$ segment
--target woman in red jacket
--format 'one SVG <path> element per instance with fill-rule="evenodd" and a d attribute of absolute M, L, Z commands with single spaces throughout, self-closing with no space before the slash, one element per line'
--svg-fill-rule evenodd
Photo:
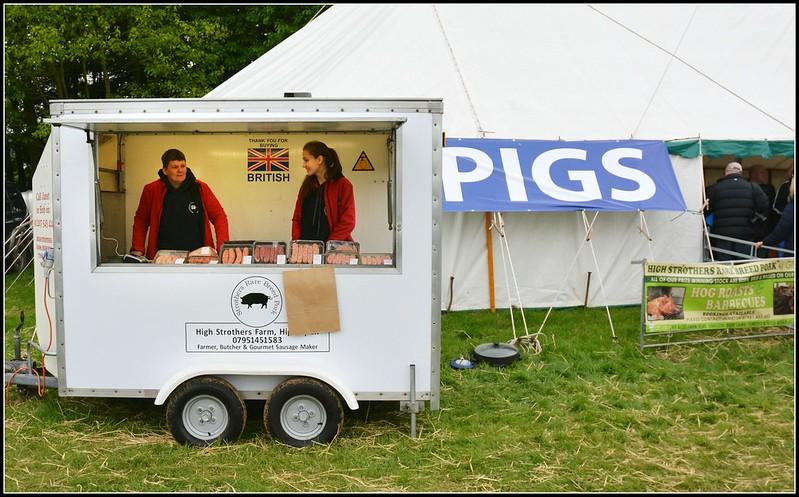
<path fill-rule="evenodd" d="M 303 147 L 303 165 L 307 175 L 300 188 L 292 220 L 292 239 L 328 241 L 333 240 L 351 241 L 356 220 L 353 187 L 350 181 L 343 176 L 341 163 L 335 150 L 318 141 L 311 141 Z"/>

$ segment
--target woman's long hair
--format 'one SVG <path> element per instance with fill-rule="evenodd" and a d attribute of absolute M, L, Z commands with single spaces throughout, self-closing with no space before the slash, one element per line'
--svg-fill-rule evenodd
<path fill-rule="evenodd" d="M 318 141 L 312 141 L 305 144 L 303 149 L 317 159 L 321 155 L 324 159 L 324 164 L 326 168 L 325 175 L 326 180 L 334 180 L 343 177 L 342 167 L 337 152 L 332 148 L 328 147 L 325 143 Z M 317 190 L 320 186 L 316 175 L 310 175 L 305 178 L 302 184 L 299 192 L 299 196 L 302 201 Z"/>

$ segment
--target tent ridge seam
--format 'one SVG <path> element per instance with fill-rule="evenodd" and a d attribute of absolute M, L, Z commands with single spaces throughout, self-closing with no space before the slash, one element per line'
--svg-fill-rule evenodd
<path fill-rule="evenodd" d="M 477 127 L 477 131 L 481 134 L 481 137 L 485 137 L 485 132 L 480 121 L 478 116 L 470 94 L 466 85 L 464 77 L 461 71 L 454 53 L 454 50 L 451 45 L 438 12 L 437 8 L 433 3 L 432 7 L 438 24 L 446 44 L 460 81 L 466 96 L 474 120 Z"/>

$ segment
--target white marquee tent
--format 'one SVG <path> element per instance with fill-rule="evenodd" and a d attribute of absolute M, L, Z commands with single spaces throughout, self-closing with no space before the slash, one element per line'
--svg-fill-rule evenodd
<path fill-rule="evenodd" d="M 211 98 L 249 98 L 282 97 L 285 91 L 309 91 L 316 97 L 444 97 L 444 127 L 447 137 L 586 140 L 595 139 L 644 139 L 667 140 L 695 137 L 720 140 L 793 140 L 795 124 L 795 11 L 792 5 L 335 5 L 208 94 Z M 595 271 L 590 252 L 584 250 L 568 277 L 564 273 L 585 237 L 580 213 L 517 213 L 504 216 L 524 307 L 582 305 L 588 271 Z M 702 260 L 702 219 L 697 213 L 647 212 L 646 216 L 653 242 L 640 235 L 638 213 L 600 213 L 593 238 L 610 305 L 639 303 L 641 267 L 629 264 L 634 259 L 693 262 Z M 449 277 L 453 277 L 452 309 L 488 308 L 489 299 L 484 218 L 480 213 L 444 214 L 442 303 L 450 302 Z M 702 157 L 688 159 L 672 155 L 672 163 L 689 210 L 700 210 L 703 186 Z M 508 307 L 504 276 L 500 270 L 496 276 L 497 306 Z M 589 305 L 605 304 L 594 278 L 589 294 Z"/>

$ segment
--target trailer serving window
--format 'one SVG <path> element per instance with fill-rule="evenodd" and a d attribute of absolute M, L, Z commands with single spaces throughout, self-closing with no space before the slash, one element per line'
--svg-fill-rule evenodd
<path fill-rule="evenodd" d="M 240 264 L 274 265 L 291 264 L 311 265 L 326 264 L 345 265 L 352 268 L 396 268 L 401 257 L 396 230 L 398 219 L 397 171 L 395 149 L 402 120 L 374 122 L 369 121 L 234 123 L 151 123 L 99 124 L 89 133 L 94 147 L 95 207 L 99 227 L 96 242 L 98 267 L 134 269 L 122 259 L 131 247 L 134 217 L 144 186 L 159 179 L 158 171 L 162 168 L 161 155 L 170 148 L 184 152 L 187 166 L 196 178 L 206 183 L 222 205 L 228 219 L 230 240 L 218 253 L 209 257 L 188 259 L 178 254 L 174 257 L 157 259 L 164 268 L 189 268 L 204 263 L 208 270 Z M 291 222 L 299 189 L 306 175 L 302 158 L 303 144 L 314 140 L 323 142 L 338 152 L 345 177 L 353 184 L 357 225 L 351 235 L 357 244 L 337 248 L 326 244 L 308 252 L 309 258 L 298 257 L 303 246 L 291 241 Z M 225 247 L 231 247 L 244 257 L 232 259 L 223 254 Z M 218 243 L 213 226 L 214 242 Z"/>

